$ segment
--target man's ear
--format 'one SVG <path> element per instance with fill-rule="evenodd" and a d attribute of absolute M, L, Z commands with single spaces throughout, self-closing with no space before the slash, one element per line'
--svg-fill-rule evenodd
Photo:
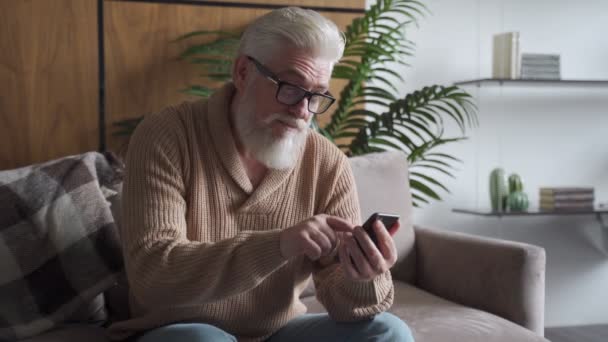
<path fill-rule="evenodd" d="M 244 87 L 245 87 L 247 78 L 248 70 L 250 64 L 248 58 L 244 55 L 240 55 L 235 61 L 233 65 L 232 73 L 233 77 L 233 82 L 235 86 L 238 91 L 243 91 Z"/>

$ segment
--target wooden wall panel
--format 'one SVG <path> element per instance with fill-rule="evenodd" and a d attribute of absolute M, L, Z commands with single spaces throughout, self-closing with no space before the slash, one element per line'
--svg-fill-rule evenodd
<path fill-rule="evenodd" d="M 98 98 L 96 0 L 33 0 L 29 1 L 0 1 L 0 169 L 13 168 L 62 156 L 98 149 Z"/>
<path fill-rule="evenodd" d="M 296 6 L 324 7 L 339 8 L 348 8 L 361 9 L 365 7 L 365 0 L 342 0 L 338 1 L 334 0 L 266 0 L 262 1 L 258 0 L 225 0 L 221 2 L 232 3 L 239 3 L 256 4 L 273 5 Z M 206 0 L 201 0 L 202 3 Z"/>
<path fill-rule="evenodd" d="M 257 17 L 271 10 L 265 9 L 141 3 L 118 1 L 106 1 L 104 11 L 106 71 L 106 116 L 108 148 L 123 153 L 126 146 L 126 139 L 112 136 L 114 122 L 158 111 L 168 105 L 195 98 L 178 92 L 190 84 L 202 84 L 195 68 L 184 61 L 176 60 L 176 56 L 195 41 L 171 43 L 176 37 L 195 30 L 240 30 Z M 325 12 L 324 15 L 333 20 L 343 29 L 359 14 L 331 12 Z M 332 92 L 337 95 L 344 83 L 332 83 Z M 360 8 L 365 2 L 360 0 Z M 329 116 L 324 114 L 326 120 Z"/>

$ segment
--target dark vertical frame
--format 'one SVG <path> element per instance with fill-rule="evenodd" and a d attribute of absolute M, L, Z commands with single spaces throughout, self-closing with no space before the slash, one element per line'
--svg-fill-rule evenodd
<path fill-rule="evenodd" d="M 105 55 L 104 32 L 104 0 L 98 0 L 97 7 L 98 48 L 98 78 L 99 86 L 98 84 L 99 96 L 99 149 L 101 152 L 105 152 L 107 148 L 106 135 L 105 100 Z"/>

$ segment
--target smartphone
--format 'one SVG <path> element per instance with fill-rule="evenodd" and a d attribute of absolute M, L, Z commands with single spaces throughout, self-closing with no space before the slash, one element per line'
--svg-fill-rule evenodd
<path fill-rule="evenodd" d="M 374 213 L 368 218 L 362 226 L 364 230 L 370 237 L 376 246 L 378 246 L 377 238 L 373 228 L 373 224 L 376 220 L 380 220 L 392 236 L 396 232 L 392 228 L 395 223 L 399 220 L 400 216 L 395 214 L 379 213 Z"/>
<path fill-rule="evenodd" d="M 379 213 L 378 212 L 371 215 L 365 222 L 362 226 L 364 230 L 368 235 L 376 246 L 378 246 L 378 240 L 373 228 L 373 223 L 377 220 L 381 220 L 385 227 L 389 232 L 391 236 L 397 231 L 392 227 L 399 220 L 400 216 L 395 214 Z M 351 256 L 352 263 L 356 269 L 356 264 Z M 359 240 L 355 240 L 361 249 L 362 248 L 358 241 Z M 339 260 L 339 256 L 335 255 L 335 260 Z"/>

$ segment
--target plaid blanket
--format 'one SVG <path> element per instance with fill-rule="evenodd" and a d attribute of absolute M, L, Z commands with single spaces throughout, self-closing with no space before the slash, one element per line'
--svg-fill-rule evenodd
<path fill-rule="evenodd" d="M 80 308 L 114 284 L 122 268 L 122 260 L 116 228 L 107 198 L 111 193 L 110 186 L 119 181 L 121 173 L 116 160 L 99 153 L 92 152 L 8 171 L 0 171 L 0 341 L 20 339 L 41 333 L 65 321 Z"/>

